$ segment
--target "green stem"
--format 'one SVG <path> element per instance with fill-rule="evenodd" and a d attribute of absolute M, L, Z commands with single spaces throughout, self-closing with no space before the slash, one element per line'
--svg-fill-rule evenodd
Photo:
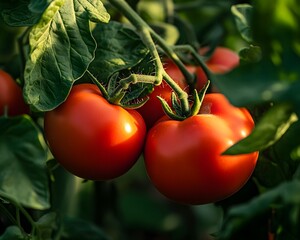
<path fill-rule="evenodd" d="M 163 76 L 165 81 L 174 91 L 177 95 L 177 96 L 181 103 L 183 115 L 186 117 L 188 117 L 190 114 L 190 108 L 188 98 L 188 94 L 184 91 L 181 88 L 176 82 L 174 82 L 172 78 L 164 71 L 164 72 Z"/>
<path fill-rule="evenodd" d="M 156 78 L 155 76 L 148 75 L 132 74 L 131 75 L 119 81 L 119 85 L 116 87 L 114 91 L 111 95 L 108 100 L 112 103 L 117 104 L 119 104 L 124 96 L 124 90 L 127 90 L 131 84 L 142 83 L 149 83 L 153 84 L 155 82 Z"/>
<path fill-rule="evenodd" d="M 99 82 L 97 78 L 96 80 L 96 77 L 88 70 L 87 69 L 87 73 L 89 77 L 96 86 L 97 84 L 97 86 L 105 99 L 108 99 L 108 94 L 105 88 L 100 82 L 100 80 Z"/>
<path fill-rule="evenodd" d="M 153 57 L 155 65 L 156 65 L 156 74 L 157 80 L 156 78 L 155 84 L 158 85 L 162 82 L 162 76 L 163 66 L 161 60 L 160 62 L 160 57 L 152 38 L 150 32 L 151 28 L 149 26 L 124 0 L 109 0 L 109 2 L 125 16 L 137 29 L 141 34 L 140 35 L 142 39 L 142 40 L 149 50 Z"/>
<path fill-rule="evenodd" d="M 157 71 L 156 70 L 156 75 L 157 79 L 155 82 L 156 86 L 160 84 L 162 80 L 162 77 L 166 77 L 168 79 L 166 81 L 172 88 L 175 91 L 181 102 L 184 114 L 187 115 L 189 114 L 190 110 L 188 102 L 188 96 L 171 78 L 164 70 L 160 57 L 153 39 L 156 40 L 157 43 L 165 52 L 175 63 L 180 69 L 187 80 L 191 82 L 194 77 L 185 67 L 183 63 L 169 45 L 157 34 L 155 32 L 124 0 L 109 0 L 109 2 L 123 14 L 137 29 L 141 33 L 141 37 L 144 43 L 150 51 L 154 59 Z"/>
<path fill-rule="evenodd" d="M 175 51 L 186 51 L 191 53 L 193 58 L 195 59 L 197 65 L 201 66 L 201 67 L 208 78 L 209 79 L 211 79 L 211 73 L 204 61 L 195 49 L 189 45 L 181 45 L 177 46 L 174 46 L 173 49 Z"/>
<path fill-rule="evenodd" d="M 171 60 L 176 64 L 184 76 L 186 80 L 188 83 L 193 82 L 194 82 L 194 75 L 189 72 L 182 61 L 180 59 L 176 53 L 174 52 L 173 47 L 171 47 L 167 44 L 166 43 L 164 39 L 162 38 L 155 32 L 151 29 L 151 34 L 153 37 L 157 42 L 157 43 Z"/>
<path fill-rule="evenodd" d="M 166 13 L 166 18 L 165 20 L 169 23 L 173 23 L 174 21 L 174 4 L 173 0 L 163 0 L 163 6 Z"/>

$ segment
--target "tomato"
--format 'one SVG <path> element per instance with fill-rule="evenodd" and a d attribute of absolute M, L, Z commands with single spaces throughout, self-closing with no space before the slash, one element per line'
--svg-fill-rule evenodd
<path fill-rule="evenodd" d="M 52 153 L 59 163 L 67 170 L 77 176 L 85 179 L 96 180 L 106 180 L 115 178 L 127 172 L 134 164 L 140 155 L 143 148 L 146 132 L 146 127 L 143 119 L 139 113 L 134 110 L 127 110 L 119 106 L 111 104 L 103 98 L 99 90 L 95 85 L 86 83 L 75 85 L 72 89 L 66 101 L 54 110 L 45 113 L 45 121 L 44 123 L 45 135 Z"/>
<path fill-rule="evenodd" d="M 149 99 L 143 106 L 137 109 L 137 110 L 143 117 L 145 121 L 147 128 L 150 129 L 158 119 L 165 115 L 160 100 L 156 97 L 159 96 L 166 100 L 169 105 L 171 102 L 171 94 L 173 90 L 171 88 L 164 80 L 159 86 L 155 86 L 152 92 L 148 95 Z M 182 73 L 178 67 L 173 63 L 168 60 L 165 66 L 165 70 L 176 83 L 183 89 L 188 92 L 188 86 Z M 191 73 L 197 69 L 193 66 L 189 66 L 188 69 Z"/>
<path fill-rule="evenodd" d="M 29 106 L 25 104 L 23 97 L 21 88 L 19 87 L 13 78 L 9 74 L 4 71 L 0 69 L 0 115 L 3 115 L 5 112 L 5 107 L 7 110 L 7 114 L 10 116 L 14 116 L 18 115 L 27 114 L 29 113 Z"/>
<path fill-rule="evenodd" d="M 232 106 L 222 94 L 216 93 L 206 95 L 202 104 L 199 114 L 188 118 L 182 121 L 171 120 L 167 118 L 161 119 L 148 133 L 145 146 L 144 155 L 145 164 L 148 175 L 151 181 L 162 194 L 175 201 L 187 204 L 204 204 L 218 201 L 228 197 L 239 190 L 247 181 L 250 177 L 256 165 L 258 156 L 258 152 L 238 155 L 222 155 L 223 152 L 239 140 L 247 136 L 252 130 L 254 126 L 253 120 L 249 112 L 245 109 Z"/>
<path fill-rule="evenodd" d="M 206 62 L 206 64 L 208 68 L 212 73 L 217 74 L 224 74 L 232 70 L 239 65 L 239 59 L 240 61 L 238 54 L 228 48 L 219 46 L 215 49 L 213 53 L 210 57 Z M 199 66 L 196 71 L 197 79 L 196 89 L 199 90 L 204 86 L 207 81 L 207 77 L 202 68 Z M 207 51 L 207 49 L 203 48 L 198 51 L 201 55 Z"/>
<path fill-rule="evenodd" d="M 206 63 L 211 70 L 212 72 L 222 74 L 227 72 L 233 69 L 239 65 L 239 59 L 240 61 L 238 54 L 231 50 L 231 49 L 223 47 L 217 47 L 214 51 L 210 58 L 208 59 Z"/>

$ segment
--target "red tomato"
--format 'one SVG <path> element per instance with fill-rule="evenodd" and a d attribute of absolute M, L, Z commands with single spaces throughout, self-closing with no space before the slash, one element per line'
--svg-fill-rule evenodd
<path fill-rule="evenodd" d="M 14 116 L 18 115 L 27 114 L 29 113 L 29 109 L 28 105 L 26 105 L 23 98 L 22 91 L 21 89 L 10 75 L 4 71 L 0 69 L 0 115 L 3 115 L 5 111 L 5 107 L 7 110 L 7 114 L 10 116 Z"/>
<path fill-rule="evenodd" d="M 239 58 L 238 54 L 231 50 L 231 49 L 223 47 L 217 47 L 214 51 L 210 58 L 206 62 L 208 66 L 211 70 L 212 72 L 222 74 L 227 72 L 233 69 L 239 65 Z"/>
<path fill-rule="evenodd" d="M 241 139 L 248 135 L 254 127 L 253 119 L 247 110 L 242 108 L 237 108 L 231 105 L 223 95 L 217 93 L 213 93 L 205 96 L 199 115 L 190 117 L 182 121 L 171 120 L 167 118 L 160 120 L 148 133 L 145 146 L 144 155 L 146 169 L 150 179 L 159 191 L 167 197 L 175 201 L 188 204 L 204 204 L 218 201 L 228 197 L 239 190 L 246 182 L 250 177 L 255 167 L 258 156 L 258 152 L 232 156 L 221 154 L 228 148 Z"/>
<path fill-rule="evenodd" d="M 55 109 L 46 113 L 44 127 L 47 140 L 52 153 L 59 163 L 67 170 L 77 176 L 85 179 L 98 180 L 106 180 L 115 178 L 127 172 L 134 164 L 140 155 L 143 147 L 146 133 L 146 127 L 143 119 L 139 113 L 134 110 L 126 110 L 119 106 L 111 104 L 103 98 L 98 88 L 92 84 L 80 84 L 73 87 L 70 94 L 65 102 Z"/>
<path fill-rule="evenodd" d="M 231 50 L 231 49 L 223 47 L 217 47 L 214 51 L 210 58 L 206 61 L 206 64 L 209 69 L 212 73 L 219 74 L 224 74 L 232 70 L 239 65 L 239 58 L 238 54 Z M 197 67 L 196 73 L 197 77 L 197 80 L 196 89 L 199 90 L 204 86 L 207 81 L 207 77 L 202 68 L 201 67 Z M 204 52 L 208 50 L 204 48 L 199 50 L 200 55 L 201 54 L 206 53 Z"/>
<path fill-rule="evenodd" d="M 147 128 L 149 129 L 153 126 L 156 121 L 165 115 L 160 100 L 156 97 L 159 96 L 166 100 L 170 105 L 171 101 L 171 94 L 173 90 L 171 88 L 164 80 L 159 86 L 155 86 L 153 91 L 148 95 L 149 99 L 143 106 L 137 109 L 137 110 L 143 117 L 145 121 Z M 188 92 L 188 86 L 182 73 L 178 67 L 172 62 L 168 61 L 165 65 L 165 70 L 176 83 L 183 89 Z M 193 66 L 189 66 L 188 69 L 191 73 L 197 69 Z"/>

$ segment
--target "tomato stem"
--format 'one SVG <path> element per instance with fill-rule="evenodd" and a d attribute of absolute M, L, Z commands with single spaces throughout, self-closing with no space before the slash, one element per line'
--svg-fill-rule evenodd
<path fill-rule="evenodd" d="M 166 43 L 164 39 L 159 36 L 124 0 L 109 0 L 109 2 L 123 14 L 137 29 L 141 33 L 140 35 L 144 43 L 148 48 L 153 57 L 156 68 L 156 79 L 154 83 L 156 85 L 160 85 L 164 76 L 166 81 L 176 93 L 181 103 L 183 115 L 188 116 L 190 112 L 190 109 L 188 101 L 188 96 L 186 92 L 182 90 L 164 70 L 160 57 L 155 44 L 153 38 L 162 49 L 172 60 L 180 69 L 187 80 L 191 82 L 194 77 L 185 67 L 185 66 L 170 46 Z"/>
<path fill-rule="evenodd" d="M 196 64 L 200 66 L 203 70 L 208 79 L 211 80 L 211 76 L 212 76 L 211 72 L 205 63 L 205 62 L 195 49 L 192 46 L 188 45 L 176 45 L 178 46 L 173 46 L 173 50 L 176 51 L 186 51 L 191 53 L 193 58 L 196 62 Z"/>
<path fill-rule="evenodd" d="M 173 23 L 174 19 L 174 4 L 173 0 L 163 0 L 162 4 L 163 2 L 164 11 L 166 14 L 166 18 L 165 20 L 170 23 Z"/>

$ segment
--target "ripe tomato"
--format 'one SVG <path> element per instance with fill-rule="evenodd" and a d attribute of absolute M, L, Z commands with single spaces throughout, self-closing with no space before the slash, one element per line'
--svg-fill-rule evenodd
<path fill-rule="evenodd" d="M 153 126 L 156 121 L 165 115 L 160 101 L 157 96 L 164 98 L 169 105 L 171 102 L 171 96 L 172 90 L 170 86 L 164 81 L 158 86 L 155 86 L 152 92 L 148 95 L 149 99 L 143 106 L 137 109 L 137 110 L 143 117 L 145 121 L 147 128 L 149 129 Z M 188 86 L 182 73 L 178 67 L 173 63 L 171 61 L 167 61 L 165 65 L 165 70 L 176 83 L 183 89 L 188 92 Z M 195 72 L 197 69 L 193 66 L 189 66 L 188 69 L 191 72 Z"/>
<path fill-rule="evenodd" d="M 231 105 L 223 95 L 218 93 L 212 93 L 205 96 L 201 109 L 198 115 L 190 117 L 182 121 L 171 120 L 167 118 L 161 119 L 148 133 L 145 146 L 144 155 L 146 169 L 150 179 L 159 191 L 167 197 L 175 201 L 188 204 L 204 204 L 219 201 L 231 195 L 236 192 L 244 185 L 251 175 L 255 167 L 258 156 L 258 152 L 232 156 L 221 154 L 228 148 L 241 139 L 247 136 L 251 131 L 254 126 L 253 119 L 247 110 L 242 108 L 237 108 Z"/>
<path fill-rule="evenodd" d="M 217 47 L 214 51 L 210 58 L 206 62 L 209 68 L 210 68 L 212 72 L 222 74 L 227 72 L 233 69 L 239 65 L 239 59 L 240 61 L 238 54 L 231 50 L 231 49 L 223 47 Z"/>
<path fill-rule="evenodd" d="M 29 109 L 28 105 L 26 105 L 23 98 L 22 91 L 21 89 L 10 75 L 4 71 L 0 69 L 0 116 L 4 114 L 5 112 L 5 107 L 7 110 L 7 114 L 10 116 L 14 116 L 23 114 L 27 114 L 29 113 Z"/>
<path fill-rule="evenodd" d="M 146 133 L 146 127 L 143 119 L 137 111 L 133 110 L 126 110 L 119 106 L 111 104 L 103 98 L 98 88 L 92 84 L 80 84 L 74 86 L 65 102 L 55 109 L 46 113 L 44 125 L 46 138 L 52 153 L 59 163 L 67 170 L 75 175 L 85 179 L 98 180 L 106 180 L 115 178 L 127 172 L 133 165 L 140 155 L 143 147 Z"/>
<path fill-rule="evenodd" d="M 237 53 L 228 48 L 219 46 L 214 51 L 210 58 L 206 61 L 206 64 L 209 69 L 212 73 L 219 74 L 224 74 L 232 70 L 239 65 L 239 57 Z M 196 74 L 197 76 L 197 80 L 196 89 L 199 90 L 204 86 L 207 81 L 207 77 L 202 68 L 201 67 L 197 67 Z M 208 50 L 205 48 L 203 48 L 199 50 L 200 55 L 204 53 Z"/>

